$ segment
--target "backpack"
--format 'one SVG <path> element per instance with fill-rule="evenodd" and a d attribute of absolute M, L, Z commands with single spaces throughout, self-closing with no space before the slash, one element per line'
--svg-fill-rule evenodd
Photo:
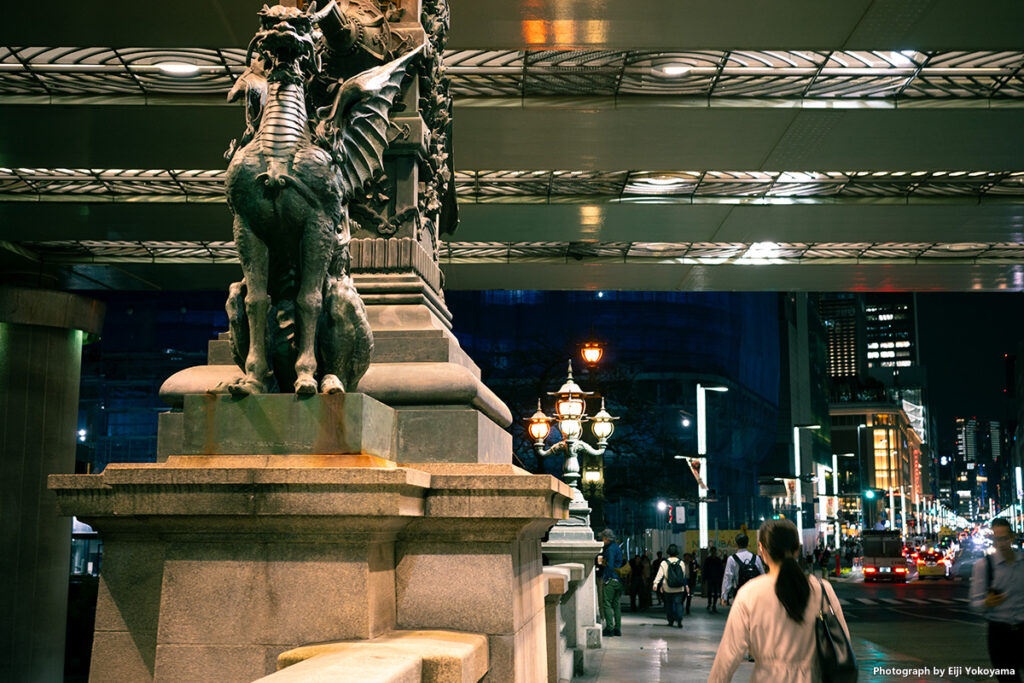
<path fill-rule="evenodd" d="M 756 556 L 752 555 L 749 562 L 742 561 L 736 556 L 736 560 L 739 566 L 737 588 L 741 587 L 748 581 L 762 574 L 756 564 Z"/>
<path fill-rule="evenodd" d="M 667 586 L 673 588 L 682 588 L 685 584 L 685 574 L 681 562 L 677 561 L 675 562 L 667 561 L 666 580 Z"/>

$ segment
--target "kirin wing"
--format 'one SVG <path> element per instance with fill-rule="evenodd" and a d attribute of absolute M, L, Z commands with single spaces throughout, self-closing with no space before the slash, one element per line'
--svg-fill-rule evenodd
<path fill-rule="evenodd" d="M 227 95 L 227 102 L 233 102 L 244 96 L 246 128 L 241 140 L 236 142 L 234 139 L 224 157 L 230 159 L 234 152 L 247 144 L 256 133 L 268 93 L 268 83 L 261 61 L 257 59 L 250 62 L 250 66 L 237 79 Z"/>
<path fill-rule="evenodd" d="M 347 200 L 361 190 L 363 186 L 383 170 L 383 154 L 387 146 L 387 132 L 390 121 L 389 112 L 399 92 L 409 64 L 423 49 L 422 45 L 397 59 L 358 74 L 342 84 L 329 114 L 339 129 L 337 151 L 341 161 L 343 199 Z"/>

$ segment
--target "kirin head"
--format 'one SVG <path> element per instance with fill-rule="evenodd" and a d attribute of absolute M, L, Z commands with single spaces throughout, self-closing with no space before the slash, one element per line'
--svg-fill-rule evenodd
<path fill-rule="evenodd" d="M 278 5 L 270 7 L 266 5 L 259 11 L 260 29 L 250 41 L 245 62 L 250 64 L 254 53 L 258 54 L 265 63 L 267 72 L 281 77 L 288 75 L 301 79 L 305 73 L 319 71 L 319 64 L 315 49 L 314 26 L 332 9 L 333 1 L 318 13 L 314 2 L 308 10 Z"/>

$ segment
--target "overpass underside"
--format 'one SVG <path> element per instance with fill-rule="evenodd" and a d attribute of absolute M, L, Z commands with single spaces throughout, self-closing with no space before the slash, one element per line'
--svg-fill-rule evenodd
<path fill-rule="evenodd" d="M 461 226 L 441 244 L 438 255 L 449 289 L 824 290 L 1024 290 L 1024 32 L 1024 10 L 1018 2 L 996 2 L 971 8 L 946 0 L 909 6 L 895 0 L 860 0 L 827 7 L 819 2 L 715 2 L 699 8 L 649 0 L 634 3 L 452 0 L 452 38 L 445 56 L 455 98 L 454 141 Z M 223 148 L 242 131 L 242 112 L 223 97 L 244 67 L 244 41 L 255 26 L 255 2 L 146 7 L 116 0 L 101 9 L 67 1 L 27 8 L 0 30 L 0 262 L 5 276 L 69 288 L 220 289 L 237 277 L 228 211 L 222 199 Z M 198 67 L 190 76 L 170 75 L 159 67 L 172 61 Z"/>

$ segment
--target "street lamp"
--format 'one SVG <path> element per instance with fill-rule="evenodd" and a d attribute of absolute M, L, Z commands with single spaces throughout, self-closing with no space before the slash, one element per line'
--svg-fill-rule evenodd
<path fill-rule="evenodd" d="M 581 355 L 584 361 L 587 365 L 592 367 L 597 365 L 603 356 L 603 348 L 599 342 L 586 342 L 581 349 Z"/>
<path fill-rule="evenodd" d="M 727 392 L 729 387 L 721 386 L 704 386 L 697 382 L 696 388 L 697 402 L 697 448 L 699 463 L 698 502 L 699 516 L 699 543 L 701 548 L 708 547 L 708 535 L 707 488 L 707 457 L 706 392 L 710 391 L 721 392 Z"/>
<path fill-rule="evenodd" d="M 858 468 L 858 487 L 860 491 L 865 491 L 863 476 L 863 462 L 861 452 L 861 429 L 868 428 L 866 423 L 857 424 L 857 449 L 856 453 Z M 866 514 L 865 516 L 863 499 L 858 496 L 860 511 L 860 516 L 861 534 L 865 529 Z M 868 499 L 873 498 L 873 495 Z"/>
<path fill-rule="evenodd" d="M 573 490 L 573 501 L 570 505 L 570 515 L 578 521 L 573 523 L 585 523 L 589 510 L 577 483 L 581 477 L 579 455 L 585 453 L 595 457 L 602 456 L 606 450 L 607 442 L 614 430 L 614 421 L 618 419 L 607 412 L 603 397 L 600 410 L 592 417 L 585 414 L 585 398 L 594 394 L 582 390 L 573 378 L 571 359 L 568 365 L 568 377 L 559 390 L 547 394 L 555 397 L 555 417 L 544 414 L 539 398 L 537 411 L 527 420 L 529 433 L 534 442 L 533 447 L 538 457 L 545 457 L 560 451 L 564 452 L 563 478 Z M 550 424 L 557 421 L 562 440 L 549 448 L 545 448 L 545 441 L 550 432 Z M 594 448 L 582 440 L 583 422 L 592 422 L 592 431 L 597 440 L 598 448 Z M 584 476 L 585 482 L 597 484 L 601 478 L 601 474 L 588 469 Z"/>
<path fill-rule="evenodd" d="M 795 474 L 798 489 L 796 518 L 797 518 L 798 535 L 801 545 L 803 545 L 803 482 L 801 479 L 801 463 L 800 442 L 799 433 L 801 429 L 816 430 L 822 427 L 818 424 L 808 424 L 804 425 L 794 425 L 793 430 L 794 460 Z"/>

